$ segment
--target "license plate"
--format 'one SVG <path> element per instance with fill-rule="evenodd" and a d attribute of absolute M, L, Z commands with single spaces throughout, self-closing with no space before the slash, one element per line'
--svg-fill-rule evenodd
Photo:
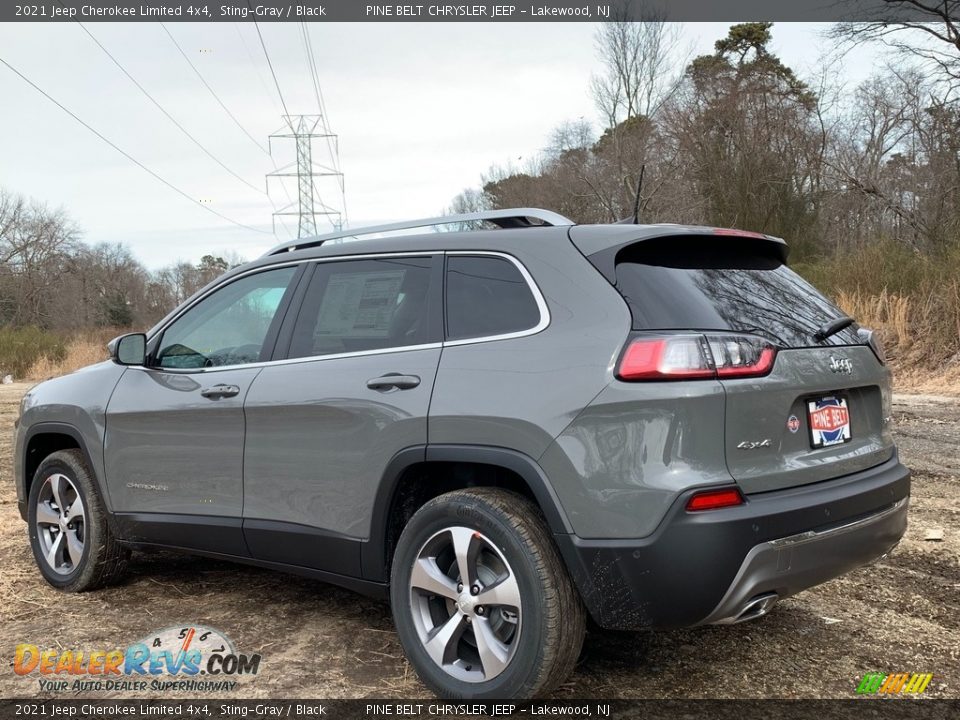
<path fill-rule="evenodd" d="M 838 396 L 828 396 L 807 401 L 808 413 L 808 421 L 812 447 L 819 448 L 842 444 L 851 440 L 850 415 L 846 398 Z"/>

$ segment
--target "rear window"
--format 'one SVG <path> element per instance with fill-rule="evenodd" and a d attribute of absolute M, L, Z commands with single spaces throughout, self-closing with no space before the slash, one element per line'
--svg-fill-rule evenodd
<path fill-rule="evenodd" d="M 540 310 L 527 282 L 515 264 L 505 258 L 488 256 L 463 256 L 451 255 L 447 257 L 446 295 L 447 339 L 452 340 L 498 336 L 519 332 L 533 328 L 540 322 Z"/>
<path fill-rule="evenodd" d="M 814 334 L 826 321 L 844 316 L 843 312 L 796 273 L 783 264 L 777 247 L 770 242 L 731 238 L 690 236 L 665 238 L 640 242 L 619 251 L 616 257 L 616 286 L 629 305 L 635 330 L 693 329 L 698 330 L 730 330 L 766 336 L 783 347 L 815 347 Z M 854 325 L 825 340 L 828 345 L 861 344 Z"/>

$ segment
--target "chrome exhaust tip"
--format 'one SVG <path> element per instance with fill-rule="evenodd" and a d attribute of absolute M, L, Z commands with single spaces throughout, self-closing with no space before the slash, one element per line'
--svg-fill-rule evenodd
<path fill-rule="evenodd" d="M 746 601 L 736 614 L 715 622 L 714 624 L 735 624 L 759 618 L 769 613 L 777 602 L 780 597 L 775 593 L 768 593 L 756 596 Z"/>
<path fill-rule="evenodd" d="M 735 618 L 733 622 L 738 623 L 759 618 L 769 613 L 777 602 L 779 598 L 776 593 L 771 593 L 753 598 L 746 603 L 739 614 Z"/>

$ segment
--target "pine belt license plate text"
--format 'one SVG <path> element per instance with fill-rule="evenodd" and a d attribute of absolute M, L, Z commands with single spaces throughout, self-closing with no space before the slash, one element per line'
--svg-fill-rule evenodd
<path fill-rule="evenodd" d="M 835 445 L 842 444 L 851 440 L 850 418 L 847 399 L 839 396 L 827 396 L 822 398 L 807 401 L 808 419 L 812 448 L 820 448 Z"/>

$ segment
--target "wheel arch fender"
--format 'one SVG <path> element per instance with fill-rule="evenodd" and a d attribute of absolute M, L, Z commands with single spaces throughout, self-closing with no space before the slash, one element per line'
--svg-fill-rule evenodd
<path fill-rule="evenodd" d="M 508 448 L 475 445 L 433 444 L 408 447 L 394 455 L 383 473 L 373 506 L 369 539 L 363 545 L 361 556 L 362 575 L 366 579 L 384 582 L 389 578 L 390 544 L 389 532 L 391 516 L 398 498 L 397 492 L 406 473 L 414 467 L 445 463 L 460 463 L 504 469 L 516 475 L 524 485 L 543 513 L 551 532 L 555 534 L 570 534 L 572 528 L 560 502 L 546 475 L 538 463 L 528 455 Z"/>
<path fill-rule="evenodd" d="M 22 489 L 24 499 L 28 498 L 33 477 L 43 460 L 54 452 L 66 449 L 78 449 L 94 479 L 102 501 L 110 513 L 109 498 L 105 490 L 104 482 L 90 453 L 83 433 L 75 426 L 69 423 L 49 421 L 43 421 L 32 424 L 25 432 L 24 436 L 19 477 L 14 479 Z M 36 441 L 42 440 L 45 436 L 51 439 L 50 443 L 37 446 Z M 20 509 L 21 514 L 26 520 L 26 503 Z M 71 440 L 73 444 L 63 443 L 63 437 Z M 31 458 L 32 452 L 41 452 L 42 454 Z"/>

